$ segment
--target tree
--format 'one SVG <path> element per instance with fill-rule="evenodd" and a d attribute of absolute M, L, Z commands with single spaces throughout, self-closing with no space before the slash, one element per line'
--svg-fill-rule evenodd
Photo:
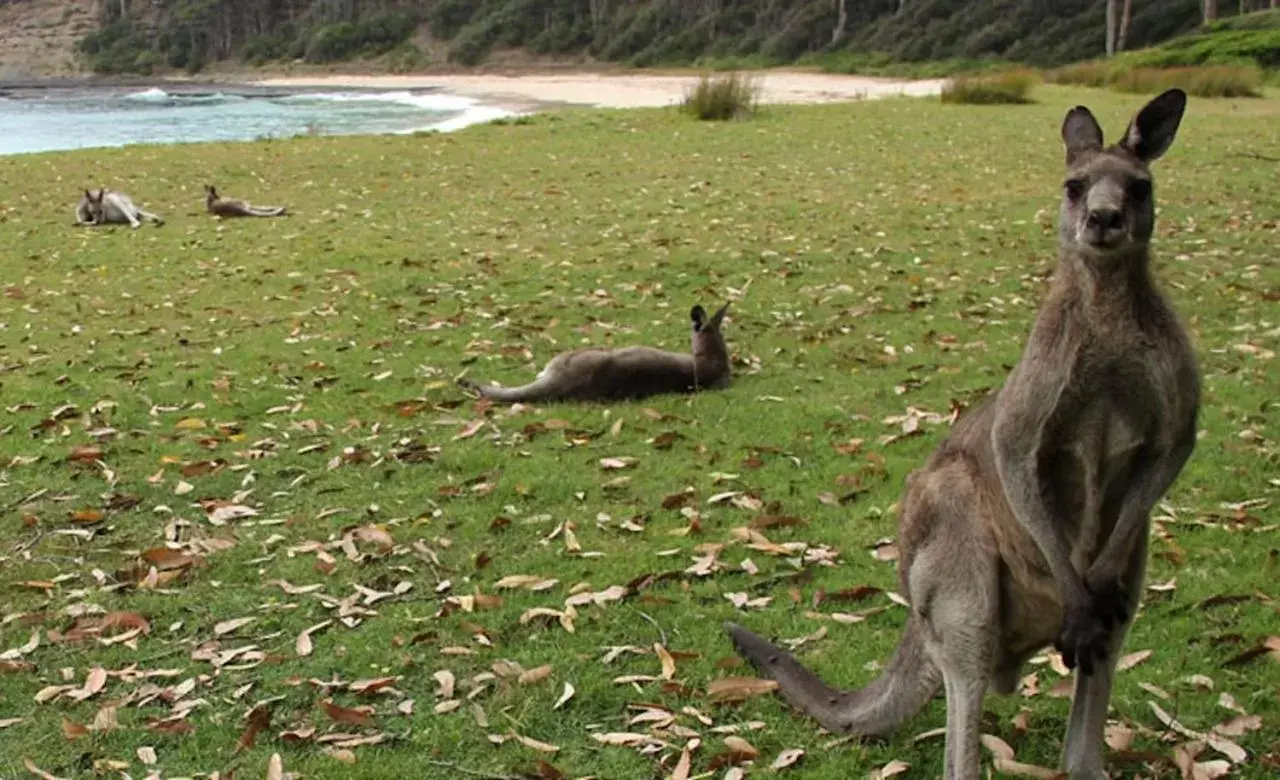
<path fill-rule="evenodd" d="M 1202 6 L 1203 10 L 1203 22 L 1207 24 L 1217 19 L 1218 17 L 1219 5 L 1218 0 L 1203 0 Z"/>
<path fill-rule="evenodd" d="M 1108 57 L 1113 56 L 1116 50 L 1118 31 L 1118 25 L 1117 0 L 1107 0 L 1106 7 L 1106 29 L 1105 52 Z"/>
<path fill-rule="evenodd" d="M 1131 24 L 1132 12 L 1132 4 L 1133 0 L 1124 0 L 1123 7 L 1116 44 L 1116 51 L 1123 51 L 1125 48 Z"/>
<path fill-rule="evenodd" d="M 848 19 L 846 0 L 836 0 L 838 16 L 837 22 L 833 32 L 831 41 L 832 45 L 836 44 L 844 36 Z"/>

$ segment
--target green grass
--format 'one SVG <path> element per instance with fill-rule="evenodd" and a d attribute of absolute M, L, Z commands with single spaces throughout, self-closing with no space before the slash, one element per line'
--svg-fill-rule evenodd
<path fill-rule="evenodd" d="M 1003 104 L 1022 104 L 1030 102 L 1028 94 L 1038 80 L 1038 74 L 1030 71 L 1019 70 L 999 73 L 986 76 L 964 76 L 953 79 L 942 88 L 940 98 L 943 103 L 984 105 Z"/>
<path fill-rule="evenodd" d="M 146 776 L 136 750 L 150 745 L 166 778 L 212 772 L 263 778 L 270 755 L 306 778 L 460 777 L 429 759 L 508 776 L 548 761 L 569 777 L 669 777 L 684 737 L 656 757 L 592 741 L 589 730 L 649 732 L 628 705 L 695 706 L 718 726 L 762 722 L 745 736 L 760 752 L 756 777 L 785 749 L 806 748 L 803 763 L 779 776 L 844 780 L 900 758 L 917 778 L 939 775 L 941 744 L 910 739 L 945 722 L 940 699 L 887 743 L 823 748 L 829 739 L 770 696 L 719 706 L 704 696 L 710 680 L 741 673 L 719 625 L 727 617 L 786 638 L 828 631 L 799 652 L 832 682 L 862 685 L 889 656 L 906 614 L 883 594 L 811 606 L 818 591 L 897 586 L 893 566 L 868 554 L 875 541 L 891 536 L 903 479 L 939 441 L 945 427 L 923 422 L 923 434 L 882 443 L 909 407 L 940 413 L 1000 383 L 1018 355 L 1053 260 L 1063 112 L 1085 101 L 1115 138 L 1140 99 L 1041 86 L 1032 105 L 1000 110 L 907 99 L 774 109 L 747 123 L 698 123 L 674 110 L 573 112 L 425 137 L 327 138 L 0 157 L 4 243 L 0 267 L 0 564 L 5 592 L 0 653 L 41 636 L 25 668 L 0 672 L 0 719 L 23 718 L 0 731 L 0 774 L 19 777 L 24 755 L 59 777 L 84 777 L 115 760 Z M 1168 759 L 1149 700 L 1201 731 L 1229 718 L 1221 693 L 1265 722 L 1236 739 L 1251 755 L 1232 777 L 1271 778 L 1280 744 L 1280 664 L 1267 657 L 1225 663 L 1276 631 L 1277 487 L 1277 163 L 1258 160 L 1280 148 L 1280 102 L 1192 100 L 1180 137 L 1158 168 L 1157 273 L 1193 331 L 1205 376 L 1200 445 L 1163 507 L 1148 578 L 1175 588 L 1148 594 L 1125 651 L 1152 650 L 1151 658 L 1118 676 L 1112 718 L 1138 727 L 1132 749 Z M 688 307 L 735 299 L 726 328 L 738 375 L 725 392 L 612 406 L 481 407 L 453 387 L 455 375 L 523 382 L 557 351 L 584 343 L 686 346 Z M 985 730 L 1009 741 L 1021 761 L 1052 767 L 1060 754 L 1068 701 L 1047 695 L 1058 674 L 1037 665 L 1039 695 L 988 699 Z M 82 187 L 119 186 L 168 221 L 161 229 L 73 229 L 71 209 Z M 136 645 L 53 642 L 82 612 L 136 611 L 151 625 Z M 170 536 L 203 550 L 204 564 L 157 588 L 137 587 L 129 570 Z M 761 531 L 772 541 L 836 549 L 837 566 L 806 566 L 742 545 L 738 530 L 765 513 L 802 520 Z M 290 218 L 220 223 L 203 214 L 200 186 L 210 180 L 228 195 L 289 205 Z M 354 766 L 278 735 L 304 726 L 388 735 L 384 744 L 354 748 Z M 33 703 L 45 686 L 83 683 L 91 666 L 120 669 L 173 670 L 149 681 L 114 677 L 89 701 Z M 572 591 L 637 583 L 623 601 L 577 607 L 574 632 L 523 613 L 536 606 L 561 610 Z M 339 599 L 408 582 L 413 589 L 378 601 L 349 628 L 317 593 L 287 594 L 280 579 Z M 476 696 L 489 727 L 472 718 L 469 681 L 503 659 L 552 671 L 530 685 L 503 678 Z M 192 659 L 223 620 L 258 618 L 221 639 L 218 650 L 257 646 L 251 669 Z M 318 568 L 317 548 L 373 522 L 393 539 L 388 553 L 371 533 L 357 563 L 336 543 Z M 341 706 L 373 705 L 374 727 L 337 726 L 317 707 L 326 694 Z M 247 711 L 270 700 L 275 716 L 250 750 L 234 753 Z M 682 714 L 678 725 L 702 734 L 693 773 L 707 771 L 725 736 Z M 66 739 L 62 718 L 84 725 L 116 700 L 120 730 Z M 147 730 L 182 697 L 197 701 L 185 737 Z M 235 499 L 259 514 L 213 526 L 200 502 Z M 656 642 L 678 654 L 673 682 L 614 683 L 622 675 L 660 675 Z M 395 693 L 367 696 L 323 685 L 393 675 Z M 439 670 L 455 675 L 460 709 L 436 715 Z M 548 591 L 496 590 L 498 580 L 522 574 L 559 580 Z M 712 544 L 726 568 L 706 577 L 683 573 Z M 1169 764 L 1146 770 L 1141 761 L 1114 765 L 1127 777 L 1176 777 Z M 486 736 L 514 733 L 560 746 L 554 755 Z M 444 599 L 479 593 L 503 599 L 469 613 Z M 774 600 L 742 615 L 725 596 L 744 592 Z M 327 619 L 307 657 L 295 655 L 298 633 Z M 187 682 L 190 690 L 142 704 L 133 694 Z M 66 457 L 96 444 L 106 468 Z M 866 610 L 854 626 L 810 616 Z M 661 504 L 687 487 L 695 493 L 686 511 Z M 600 663 L 614 644 L 650 650 Z M 629 470 L 602 470 L 607 457 L 636 457 Z M 74 522 L 75 511 L 103 511 L 99 523 Z M 1031 713 L 1026 734 L 1009 722 L 1024 707 Z M 1189 674 L 1212 678 L 1212 692 L 1186 682 Z M 554 711 L 565 682 L 578 693 Z M 568 524 L 583 554 L 568 551 Z"/>

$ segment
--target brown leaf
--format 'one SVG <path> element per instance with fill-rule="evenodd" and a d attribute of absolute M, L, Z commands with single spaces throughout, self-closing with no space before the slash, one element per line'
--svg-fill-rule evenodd
<path fill-rule="evenodd" d="M 885 780 L 906 771 L 911 765 L 908 763 L 895 759 L 884 766 L 872 771 L 869 776 L 869 780 Z"/>
<path fill-rule="evenodd" d="M 728 677 L 711 681 L 707 690 L 708 699 L 713 702 L 728 702 L 741 701 L 753 696 L 763 695 L 777 690 L 779 684 L 774 680 L 749 677 Z"/>
<path fill-rule="evenodd" d="M 62 731 L 65 737 L 68 741 L 76 739 L 83 736 L 89 732 L 88 728 L 69 719 L 63 715 L 61 723 Z"/>
<path fill-rule="evenodd" d="M 520 684 L 526 685 L 535 683 L 547 678 L 552 672 L 552 665 L 543 665 L 520 673 L 517 679 Z"/>
<path fill-rule="evenodd" d="M 1117 671 L 1125 671 L 1141 663 L 1150 658 L 1152 654 L 1152 650 L 1143 650 L 1128 654 L 1119 659 L 1116 667 Z"/>
<path fill-rule="evenodd" d="M 350 725 L 363 726 L 371 725 L 373 707 L 345 708 L 334 703 L 329 699 L 320 700 L 321 707 L 330 718 L 338 722 Z"/>
<path fill-rule="evenodd" d="M 66 459 L 69 462 L 91 463 L 102 459 L 103 455 L 102 449 L 95 445 L 75 445 Z"/>
<path fill-rule="evenodd" d="M 71 520 L 76 523 L 85 524 L 91 524 L 99 522 L 104 518 L 103 513 L 97 509 L 89 508 L 85 508 L 76 511 L 71 514 Z"/>
<path fill-rule="evenodd" d="M 790 749 L 782 752 L 778 756 L 770 765 L 770 769 L 777 771 L 794 765 L 801 760 L 805 754 L 804 749 Z"/>
<path fill-rule="evenodd" d="M 24 757 L 23 760 L 24 767 L 32 774 L 41 780 L 64 780 L 37 767 L 30 758 Z"/>
<path fill-rule="evenodd" d="M 234 752 L 237 753 L 254 748 L 257 736 L 263 729 L 270 727 L 271 711 L 269 706 L 259 705 L 248 714 L 248 725 L 237 741 Z"/>

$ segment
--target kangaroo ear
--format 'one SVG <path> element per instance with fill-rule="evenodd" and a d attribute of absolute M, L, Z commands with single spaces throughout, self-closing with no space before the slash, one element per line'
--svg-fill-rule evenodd
<path fill-rule="evenodd" d="M 708 325 L 713 329 L 718 329 L 722 322 L 723 318 L 731 302 L 727 302 L 713 314 Z"/>
<path fill-rule="evenodd" d="M 1153 161 L 1163 155 L 1173 143 L 1187 104 L 1187 94 L 1180 89 L 1175 88 L 1166 91 L 1146 104 L 1131 121 L 1120 144 L 1145 163 Z"/>
<path fill-rule="evenodd" d="M 84 197 L 92 201 L 93 197 L 89 189 L 86 188 L 84 191 Z"/>
<path fill-rule="evenodd" d="M 1082 152 L 1101 150 L 1103 142 L 1103 131 L 1094 116 L 1086 106 L 1076 106 L 1069 111 L 1064 119 L 1061 132 L 1066 151 L 1066 159 L 1069 166 Z"/>
<path fill-rule="evenodd" d="M 694 326 L 694 331 L 699 331 L 703 328 L 706 318 L 706 314 L 704 308 L 700 305 L 694 305 L 691 310 L 690 316 Z"/>

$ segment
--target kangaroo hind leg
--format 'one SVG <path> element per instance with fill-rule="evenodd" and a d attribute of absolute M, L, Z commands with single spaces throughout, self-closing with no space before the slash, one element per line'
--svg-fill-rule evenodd
<path fill-rule="evenodd" d="M 981 489 L 976 475 L 964 461 L 956 460 L 923 473 L 913 480 L 904 504 L 901 533 L 911 554 L 904 577 L 913 610 L 926 627 L 928 651 L 942 673 L 947 709 L 947 720 L 944 775 L 947 780 L 981 780 L 980 746 L 982 701 L 991 681 L 1001 638 L 997 554 L 987 539 Z"/>

